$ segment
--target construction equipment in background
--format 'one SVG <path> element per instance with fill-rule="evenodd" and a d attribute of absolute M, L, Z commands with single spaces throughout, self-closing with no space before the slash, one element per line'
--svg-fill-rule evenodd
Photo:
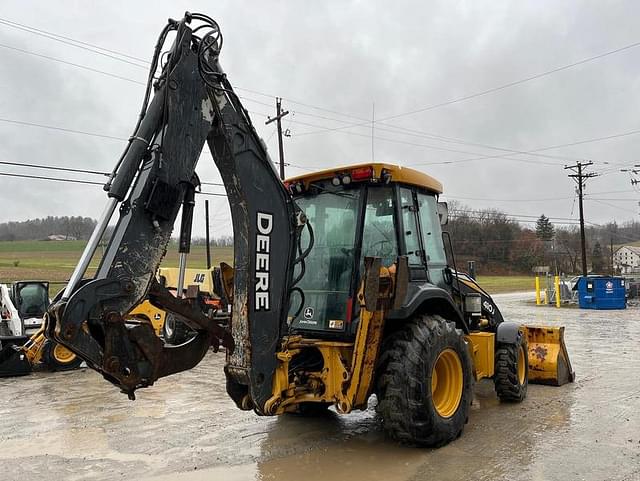
<path fill-rule="evenodd" d="M 221 267 L 216 267 L 205 269 L 185 268 L 182 275 L 187 285 L 183 290 L 182 297 L 188 298 L 193 305 L 197 306 L 208 316 L 215 317 L 220 324 L 227 324 L 230 314 L 230 305 L 223 288 L 222 271 L 232 269 L 227 263 L 221 263 Z M 129 313 L 131 317 L 147 320 L 152 323 L 157 335 L 162 337 L 167 345 L 181 345 L 195 335 L 194 331 L 176 316 L 154 306 L 149 300 L 145 300 Z M 157 276 L 158 282 L 169 290 L 173 295 L 177 297 L 177 287 L 180 276 L 180 268 L 164 268 L 160 267 Z"/>
<path fill-rule="evenodd" d="M 49 294 L 49 283 L 45 281 L 17 281 L 10 284 L 0 284 L 0 348 L 12 344 L 22 345 L 37 331 L 41 328 L 44 315 L 50 303 Z"/>
<path fill-rule="evenodd" d="M 37 367 L 50 371 L 65 371 L 78 368 L 82 363 L 82 359 L 63 345 L 47 339 L 44 334 L 44 325 L 35 333 L 22 345 L 11 344 L 7 345 L 0 350 L 0 377 L 11 377 L 28 375 Z"/>
<path fill-rule="evenodd" d="M 500 400 L 519 402 L 526 397 L 532 355 L 525 326 L 504 321 L 494 299 L 456 268 L 449 235 L 441 231 L 448 218 L 447 204 L 437 201 L 443 186 L 429 175 L 396 165 L 376 163 L 333 168 L 281 181 L 238 96 L 218 63 L 222 39 L 217 23 L 205 15 L 187 13 L 181 21 L 170 20 L 160 36 L 154 55 L 140 120 L 107 186 L 109 201 L 62 297 L 49 308 L 46 335 L 67 346 L 132 399 L 136 389 L 152 385 L 158 378 L 194 367 L 212 347 L 227 346 L 225 370 L 227 392 L 239 408 L 265 415 L 314 412 L 333 406 L 340 413 L 367 408 L 370 395 L 375 393 L 386 434 L 399 441 L 422 446 L 442 446 L 460 435 L 469 416 L 474 381 L 490 377 Z M 188 252 L 194 194 L 199 182 L 194 169 L 206 141 L 218 168 L 231 206 L 234 237 L 233 278 L 223 275 L 232 310 L 230 326 L 204 314 L 183 291 L 179 280 L 176 297 L 155 278 L 182 203 L 181 254 Z M 128 323 L 129 312 L 147 296 L 154 305 L 176 315 L 197 334 L 180 346 L 166 346 L 156 335 L 150 323 Z M 119 203 L 119 219 L 93 279 L 81 280 Z M 540 367 L 561 382 L 573 380 L 572 371 L 561 380 L 556 368 L 563 344 L 554 356 L 548 349 Z M 539 346 L 562 343 L 562 336 L 550 337 L 558 328 L 546 328 L 536 340 Z M 176 34 L 170 52 L 161 53 L 169 31 Z"/>
<path fill-rule="evenodd" d="M 33 371 L 34 366 L 41 366 L 45 369 L 57 371 L 74 369 L 82 363 L 82 359 L 60 344 L 45 338 L 44 333 L 43 317 L 50 303 L 49 296 L 49 283 L 45 281 L 19 281 L 9 285 L 0 283 L 0 377 L 6 377 L 26 375 Z"/>

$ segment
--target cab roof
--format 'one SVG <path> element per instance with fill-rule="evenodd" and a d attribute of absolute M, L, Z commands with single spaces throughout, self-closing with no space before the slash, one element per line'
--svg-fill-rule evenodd
<path fill-rule="evenodd" d="M 406 167 L 394 164 L 380 163 L 362 163 L 326 169 L 297 176 L 286 179 L 285 183 L 303 182 L 307 187 L 310 182 L 329 179 L 339 175 L 343 175 L 348 174 L 355 170 L 363 169 L 370 167 L 373 171 L 373 178 L 381 179 L 383 171 L 391 176 L 390 182 L 407 184 L 426 189 L 437 194 L 442 194 L 443 190 L 442 184 L 434 178 L 422 172 Z"/>

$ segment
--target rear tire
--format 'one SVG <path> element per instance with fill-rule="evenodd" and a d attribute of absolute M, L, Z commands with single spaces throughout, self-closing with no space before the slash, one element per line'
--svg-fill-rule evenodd
<path fill-rule="evenodd" d="M 78 368 L 82 364 L 82 359 L 62 345 L 52 341 L 46 340 L 42 349 L 42 361 L 46 367 L 48 369 L 52 371 L 66 371 Z"/>
<path fill-rule="evenodd" d="M 455 324 L 435 315 L 422 315 L 410 321 L 398 331 L 392 334 L 384 343 L 377 370 L 376 392 L 378 399 L 377 410 L 381 416 L 384 430 L 389 437 L 405 444 L 432 447 L 438 447 L 446 444 L 460 436 L 467 421 L 473 393 L 472 359 L 461 331 L 456 329 Z"/>
<path fill-rule="evenodd" d="M 506 402 L 522 402 L 526 397 L 528 385 L 528 345 L 526 337 L 521 331 L 515 344 L 498 344 L 496 351 L 495 361 L 496 363 L 494 381 L 495 390 L 499 399 Z"/>
<path fill-rule="evenodd" d="M 165 343 L 172 345 L 179 345 L 184 343 L 194 336 L 194 332 L 173 314 L 168 312 L 167 311 L 162 330 Z"/>

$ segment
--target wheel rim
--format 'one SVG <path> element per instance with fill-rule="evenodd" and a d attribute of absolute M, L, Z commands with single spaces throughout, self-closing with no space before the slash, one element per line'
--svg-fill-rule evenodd
<path fill-rule="evenodd" d="M 56 343 L 56 344 L 53 350 L 53 356 L 56 361 L 61 364 L 65 364 L 71 362 L 75 359 L 76 355 L 71 351 L 65 347 L 61 345 Z"/>
<path fill-rule="evenodd" d="M 170 338 L 173 336 L 174 330 L 174 325 L 175 321 L 173 317 L 169 315 L 165 317 L 165 319 L 164 328 L 166 337 Z"/>
<path fill-rule="evenodd" d="M 462 363 L 458 354 L 453 349 L 446 349 L 439 354 L 432 371 L 431 385 L 433 405 L 438 414 L 444 418 L 448 418 L 454 415 L 458 408 L 462 399 L 463 387 L 463 374 Z"/>
<path fill-rule="evenodd" d="M 519 351 L 517 364 L 518 376 L 518 380 L 520 385 L 524 384 L 526 376 L 526 371 L 525 354 L 523 346 L 520 346 Z"/>

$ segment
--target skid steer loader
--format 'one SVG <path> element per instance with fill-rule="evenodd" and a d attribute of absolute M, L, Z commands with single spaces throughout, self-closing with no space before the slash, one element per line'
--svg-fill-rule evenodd
<path fill-rule="evenodd" d="M 18 281 L 11 284 L 0 284 L 0 377 L 9 377 L 26 375 L 32 372 L 34 366 L 41 366 L 49 370 L 68 370 L 76 368 L 81 364 L 82 360 L 69 350 L 58 343 L 45 339 L 44 332 L 43 317 L 49 304 L 49 283 L 45 281 Z"/>
<path fill-rule="evenodd" d="M 157 41 L 140 118 L 106 188 L 109 201 L 62 297 L 48 310 L 46 334 L 76 353 L 134 400 L 136 389 L 152 385 L 159 378 L 195 366 L 211 347 L 226 346 L 226 390 L 239 408 L 265 415 L 322 410 L 333 405 L 340 414 L 367 407 L 368 398 L 375 392 L 385 431 L 395 440 L 421 446 L 441 446 L 460 435 L 468 417 L 474 380 L 492 377 L 498 397 L 506 401 L 523 401 L 529 381 L 540 380 L 560 384 L 574 379 L 560 329 L 528 327 L 504 321 L 496 304 L 478 285 L 447 262 L 445 246 L 451 243 L 441 229 L 447 218 L 446 205 L 437 202 L 443 186 L 429 175 L 396 165 L 379 163 L 328 169 L 282 182 L 237 95 L 218 62 L 223 40 L 217 23 L 205 15 L 187 13 L 181 21 L 170 20 Z M 195 191 L 199 183 L 194 169 L 206 141 L 221 175 L 231 207 L 234 236 L 234 270 L 224 275 L 225 294 L 233 306 L 229 327 L 198 309 L 186 298 L 175 296 L 155 278 L 181 204 L 180 253 L 188 252 Z M 174 314 L 197 332 L 193 340 L 178 346 L 168 346 L 158 339 L 149 323 L 127 323 L 127 314 L 145 297 L 158 307 Z M 82 279 L 110 219 L 119 205 L 119 219 L 93 279 Z M 169 52 L 162 51 L 169 32 L 176 34 Z"/>

